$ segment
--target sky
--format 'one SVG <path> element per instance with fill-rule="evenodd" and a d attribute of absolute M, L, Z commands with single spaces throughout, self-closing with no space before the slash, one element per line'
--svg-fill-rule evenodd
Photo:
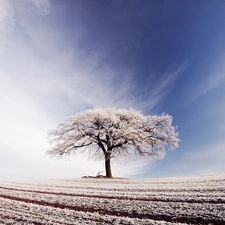
<path fill-rule="evenodd" d="M 164 159 L 152 162 L 141 159 L 131 160 L 119 160 L 112 163 L 113 176 L 133 178 L 169 177 L 180 176 L 192 176 L 225 173 L 225 12 L 225 1 L 197 0 L 139 0 L 112 0 L 0 0 L 0 171 L 0 177 L 25 178 L 78 178 L 85 175 L 95 175 L 104 169 L 104 162 L 92 161 L 81 155 L 63 160 L 52 159 L 46 156 L 46 152 L 50 147 L 47 136 L 49 130 L 53 129 L 67 117 L 95 107 L 131 108 L 142 111 L 144 115 L 158 115 L 165 113 L 173 116 L 173 125 L 177 127 L 180 139 L 179 148 L 173 151 L 168 151 Z"/>

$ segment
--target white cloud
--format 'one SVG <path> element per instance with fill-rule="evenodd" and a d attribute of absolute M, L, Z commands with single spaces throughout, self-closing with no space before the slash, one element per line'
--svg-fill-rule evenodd
<path fill-rule="evenodd" d="M 146 169 L 152 162 L 145 159 L 139 158 L 141 159 L 126 160 L 118 159 L 117 162 L 113 162 L 112 165 L 112 169 L 113 175 L 117 177 L 121 177 L 126 178 L 139 176 L 143 174 L 143 170 L 144 172 Z"/>
<path fill-rule="evenodd" d="M 12 1 L 0 0 L 0 41 L 3 48 L 0 54 L 0 118 L 2 122 L 0 129 L 0 145 L 3 150 L 0 159 L 0 165 L 5 168 L 5 176 L 34 177 L 78 177 L 95 173 L 104 169 L 104 162 L 88 162 L 83 159 L 74 158 L 69 162 L 51 160 L 45 157 L 45 152 L 49 146 L 47 142 L 47 133 L 49 129 L 53 128 L 67 116 L 90 107 L 126 107 L 143 108 L 156 106 L 166 94 L 169 88 L 185 68 L 185 63 L 173 72 L 166 74 L 153 91 L 151 96 L 145 104 L 134 98 L 134 87 L 132 81 L 132 71 L 123 71 L 123 75 L 118 76 L 118 71 L 103 64 L 104 54 L 99 52 L 94 55 L 87 54 L 81 50 L 78 43 L 83 34 L 77 33 L 72 47 L 67 44 L 62 30 L 53 28 L 47 18 L 50 14 L 51 7 L 48 1 L 40 0 L 24 1 Z M 119 166 L 115 168 L 115 176 L 129 176 L 142 170 L 146 164 L 141 161 L 135 161 L 135 166 L 129 163 L 125 166 Z M 4 163 L 6 158 L 10 164 Z"/>
<path fill-rule="evenodd" d="M 116 76 L 114 71 L 109 68 L 99 65 L 102 56 L 97 54 L 93 57 L 82 52 L 76 44 L 72 51 L 65 43 L 63 33 L 59 30 L 52 29 L 44 19 L 40 20 L 40 12 L 44 15 L 48 14 L 49 6 L 47 1 L 32 1 L 35 7 L 26 8 L 31 5 L 28 1 L 22 4 L 18 1 L 7 3 L 7 1 L 1 1 L 2 6 L 1 23 L 1 40 L 4 48 L 0 55 L 0 113 L 1 124 L 0 131 L 1 135 L 0 139 L 1 153 L 0 162 L 2 176 L 33 177 L 79 177 L 83 175 L 93 175 L 104 168 L 104 162 L 88 162 L 84 159 L 74 158 L 69 161 L 57 161 L 49 159 L 45 157 L 45 152 L 49 146 L 47 142 L 47 133 L 49 129 L 53 128 L 67 116 L 88 107 L 95 106 L 125 106 L 130 104 L 129 95 L 130 88 L 129 77 L 129 70 L 125 77 L 121 77 L 117 84 L 115 90 Z M 7 30 L 11 25 L 11 31 Z"/>
<path fill-rule="evenodd" d="M 14 15 L 14 11 L 12 6 L 9 1 L 5 0 L 0 0 L 0 53 L 1 55 L 4 51 L 5 47 L 5 43 L 7 39 L 7 38 L 11 33 L 14 27 L 15 22 Z"/>
<path fill-rule="evenodd" d="M 9 31 L 14 25 L 14 11 L 12 6 L 9 1 L 5 0 L 0 0 L 0 32 L 5 33 L 9 32 Z"/>
<path fill-rule="evenodd" d="M 151 90 L 148 90 L 144 91 L 149 93 L 149 99 L 148 97 L 146 101 L 143 101 L 142 106 L 142 108 L 152 109 L 158 105 L 161 101 L 171 90 L 172 89 L 175 82 L 182 74 L 185 70 L 187 67 L 187 61 L 185 61 L 185 62 L 175 69 L 173 71 L 165 73 L 159 81 L 152 86 L 151 81 L 151 80 L 146 83 L 150 83 L 149 84 L 148 88 Z"/>
<path fill-rule="evenodd" d="M 182 174 L 189 175 L 194 175 L 215 174 L 224 173 L 225 171 L 225 162 L 224 164 L 225 154 L 224 148 L 225 144 L 225 140 L 219 140 L 221 141 L 217 141 L 217 143 L 213 142 L 211 144 L 207 143 L 204 144 L 200 147 L 195 147 L 190 150 L 192 151 L 189 151 L 183 154 L 183 158 L 185 161 L 180 160 L 180 163 L 176 166 L 178 171 Z"/>
<path fill-rule="evenodd" d="M 208 93 L 216 88 L 220 87 L 225 84 L 225 68 L 224 64 L 225 60 L 225 55 L 223 54 L 221 55 L 216 56 L 214 62 L 211 62 L 211 66 L 208 72 L 209 73 L 204 74 L 203 78 L 200 83 L 196 86 L 195 90 L 193 90 L 192 100 L 195 100 L 202 96 L 206 95 Z"/>
<path fill-rule="evenodd" d="M 49 0 L 31 0 L 31 1 L 36 7 L 37 8 L 38 8 L 40 12 L 47 14 L 49 13 L 50 8 L 50 4 Z M 28 3 L 30 0 L 27 0 Z"/>

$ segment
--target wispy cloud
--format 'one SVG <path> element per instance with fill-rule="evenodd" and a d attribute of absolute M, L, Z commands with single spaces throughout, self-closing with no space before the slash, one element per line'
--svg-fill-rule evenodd
<path fill-rule="evenodd" d="M 118 163 L 118 159 L 117 161 L 112 163 L 112 169 L 114 173 L 114 176 L 123 177 L 133 177 L 140 176 L 145 173 L 142 171 L 145 171 L 147 166 L 149 166 L 152 162 L 145 159 L 134 159 L 136 160 L 120 161 Z"/>
<path fill-rule="evenodd" d="M 40 20 L 39 15 L 35 15 L 30 10 L 31 19 L 28 14 L 24 18 L 24 9 L 20 9 L 16 19 L 17 23 L 22 26 L 23 30 L 18 31 L 22 36 L 16 37 L 12 36 L 8 39 L 2 40 L 7 44 L 7 48 L 1 56 L 2 66 L 5 75 L 11 77 L 16 81 L 17 89 L 20 87 L 25 93 L 29 93 L 28 98 L 34 97 L 41 102 L 44 98 L 54 101 L 55 97 L 61 96 L 62 99 L 69 101 L 72 107 L 84 105 L 84 107 L 91 106 L 117 106 L 128 105 L 129 100 L 127 96 L 130 91 L 129 71 L 125 72 L 117 81 L 117 73 L 110 68 L 100 65 L 101 54 L 96 53 L 95 56 L 86 54 L 75 44 L 73 50 L 66 46 L 62 32 L 59 30 L 50 29 L 49 24 L 34 22 Z M 45 13 L 49 6 L 43 0 L 43 6 L 39 5 L 38 1 L 33 1 L 39 10 L 40 9 Z M 19 28 L 15 27 L 14 31 Z"/>
<path fill-rule="evenodd" d="M 147 83 L 150 84 L 145 86 L 146 90 L 144 90 L 145 94 L 146 96 L 148 92 L 148 97 L 143 101 L 142 102 L 142 108 L 145 109 L 154 109 L 154 107 L 155 107 L 160 104 L 160 103 L 167 94 L 172 90 L 173 86 L 176 81 L 183 73 L 187 67 L 188 63 L 186 60 L 185 62 L 180 65 L 176 68 L 171 71 L 166 72 L 157 82 L 154 82 L 154 86 L 150 83 L 152 83 L 150 79 Z M 147 88 L 148 86 L 148 90 Z"/>
<path fill-rule="evenodd" d="M 3 33 L 7 33 L 13 26 L 15 22 L 14 19 L 14 11 L 12 6 L 9 1 L 4 0 L 0 0 L 0 31 Z"/>
<path fill-rule="evenodd" d="M 19 32 L 23 37 L 16 38 L 12 37 L 7 40 L 9 48 L 2 55 L 2 61 L 5 65 L 12 63 L 13 67 L 7 68 L 7 75 L 12 77 L 21 83 L 17 83 L 30 98 L 34 97 L 35 100 L 46 104 L 50 104 L 53 108 L 58 104 L 60 108 L 65 108 L 72 113 L 72 110 L 68 108 L 68 104 L 75 111 L 89 107 L 130 107 L 139 108 L 145 110 L 146 108 L 151 109 L 158 105 L 163 98 L 171 89 L 176 79 L 186 69 L 186 63 L 184 63 L 173 71 L 165 74 L 154 87 L 150 85 L 148 90 L 144 91 L 146 95 L 144 101 L 134 97 L 135 85 L 132 81 L 133 71 L 124 71 L 118 75 L 118 70 L 102 63 L 104 56 L 101 52 L 96 52 L 94 56 L 84 52 L 80 48 L 78 44 L 83 35 L 76 33 L 76 37 L 77 41 L 74 41 L 73 49 L 66 45 L 65 38 L 60 30 L 53 29 L 45 20 L 39 18 L 46 15 L 50 9 L 49 1 L 42 1 L 32 0 L 33 7 L 28 12 L 23 4 L 20 5 L 15 18 L 13 19 L 14 12 L 7 9 L 4 17 L 7 22 L 12 24 L 17 23 L 24 29 Z M 13 7 L 6 6 L 12 9 Z M 19 28 L 14 27 L 15 30 Z"/>
<path fill-rule="evenodd" d="M 51 6 L 48 0 L 16 1 L 0 0 L 0 41 L 1 45 L 0 58 L 0 105 L 2 126 L 0 128 L 0 132 L 4 134 L 0 140 L 0 145 L 5 146 L 0 161 L 7 157 L 16 160 L 17 164 L 28 166 L 23 170 L 32 172 L 39 170 L 36 176 L 50 176 L 57 172 L 52 171 L 46 174 L 46 168 L 57 167 L 58 174 L 63 174 L 62 170 L 69 176 L 80 176 L 82 170 L 86 172 L 98 171 L 101 163 L 93 163 L 81 161 L 74 159 L 71 163 L 52 161 L 44 157 L 48 145 L 46 135 L 48 130 L 55 127 L 58 123 L 63 121 L 65 117 L 91 107 L 131 107 L 144 110 L 154 108 L 169 92 L 177 78 L 182 74 L 186 67 L 186 63 L 167 73 L 153 87 L 152 83 L 145 91 L 144 102 L 135 96 L 136 85 L 133 81 L 134 71 L 128 69 L 123 71 L 108 64 L 104 63 L 104 53 L 100 52 L 93 54 L 86 52 L 79 46 L 79 42 L 82 38 L 82 33 L 77 32 L 72 46 L 65 41 L 64 32 L 52 25 L 47 18 L 51 13 Z M 143 169 L 143 163 L 138 161 L 135 166 L 128 164 L 123 174 L 119 165 L 115 171 L 127 176 Z M 77 164 L 81 169 L 77 173 L 73 172 Z M 28 163 L 34 158 L 36 159 L 34 165 Z M 40 166 L 45 169 L 40 170 Z"/>
<path fill-rule="evenodd" d="M 190 153 L 186 153 L 185 156 L 187 160 L 186 165 L 188 164 L 192 166 L 188 168 L 186 168 L 186 171 L 189 171 L 189 174 L 215 174 L 223 172 L 225 169 L 224 158 L 225 160 L 225 150 L 224 152 L 225 140 L 218 141 L 220 142 L 204 145 L 198 149 L 193 149 Z"/>
<path fill-rule="evenodd" d="M 31 0 L 31 1 L 39 11 L 45 14 L 48 14 L 50 9 L 50 4 L 49 0 Z M 26 1 L 29 2 L 29 0 Z"/>
<path fill-rule="evenodd" d="M 205 73 L 200 83 L 196 84 L 196 88 L 192 91 L 193 95 L 192 96 L 192 100 L 195 100 L 202 96 L 207 95 L 208 93 L 216 88 L 220 87 L 220 86 L 225 84 L 225 60 L 225 56 L 224 54 L 220 54 L 220 55 L 215 56 L 215 60 L 212 63 L 211 61 L 210 67 L 206 74 Z"/>
<path fill-rule="evenodd" d="M 157 176 L 163 177 L 180 176 L 193 176 L 202 175 L 217 174 L 224 173 L 225 169 L 224 159 L 225 157 L 225 150 L 224 152 L 225 140 L 221 140 L 217 142 L 212 141 L 211 144 L 207 143 L 202 144 L 198 146 L 191 146 L 187 144 L 179 149 L 180 153 L 173 152 L 169 153 L 165 159 L 166 160 L 155 162 L 149 170 L 150 173 L 157 171 Z M 147 177 L 147 173 L 145 176 Z"/>
<path fill-rule="evenodd" d="M 102 54 L 96 53 L 94 57 L 82 51 L 75 42 L 72 50 L 64 41 L 63 31 L 53 29 L 45 20 L 50 9 L 47 1 L 25 1 L 21 5 L 19 1 L 11 2 L 1 0 L 0 27 L 2 52 L 0 52 L 0 107 L 1 113 L 0 117 L 2 124 L 0 131 L 3 134 L 0 139 L 0 143 L 2 150 L 0 159 L 4 161 L 7 158 L 9 165 L 6 170 L 11 172 L 6 174 L 12 176 L 23 176 L 32 177 L 32 172 L 37 171 L 35 176 L 43 176 L 50 177 L 55 175 L 57 171 L 50 171 L 49 167 L 57 168 L 58 174 L 62 174 L 61 170 L 70 177 L 75 176 L 81 176 L 81 172 L 89 175 L 91 171 L 99 171 L 100 163 L 92 163 L 75 159 L 71 159 L 71 163 L 52 161 L 45 157 L 45 152 L 48 148 L 47 137 L 47 131 L 55 126 L 65 118 L 65 117 L 87 108 L 94 107 L 120 107 L 133 106 L 129 94 L 131 92 L 130 71 L 124 71 L 123 75 L 118 79 L 117 71 L 105 65 L 101 65 Z M 75 173 L 73 168 L 79 165 L 80 170 Z M 26 165 L 17 170 L 16 166 Z M 35 163 L 29 163 L 35 158 Z M 27 6 L 32 4 L 28 11 Z"/>

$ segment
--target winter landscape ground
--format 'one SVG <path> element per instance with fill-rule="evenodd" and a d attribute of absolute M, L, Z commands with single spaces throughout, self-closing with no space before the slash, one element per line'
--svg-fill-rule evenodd
<path fill-rule="evenodd" d="M 161 225 L 182 224 L 208 224 L 220 225 L 225 224 L 225 174 L 211 176 L 170 178 L 158 179 L 93 179 L 89 178 L 64 180 L 30 180 L 8 179 L 0 179 L 0 224 L 18 224 L 50 225 L 99 224 L 149 224 Z"/>

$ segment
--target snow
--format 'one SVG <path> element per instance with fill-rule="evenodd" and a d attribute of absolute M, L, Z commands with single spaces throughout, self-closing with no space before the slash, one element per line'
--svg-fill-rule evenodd
<path fill-rule="evenodd" d="M 105 152 L 110 153 L 111 157 L 133 156 L 135 149 L 135 154 L 144 157 L 157 159 L 165 157 L 165 152 L 167 148 L 171 150 L 178 148 L 179 138 L 175 128 L 172 124 L 172 116 L 163 114 L 159 116 L 144 116 L 141 112 L 130 109 L 118 109 L 108 108 L 104 109 L 96 108 L 95 109 L 87 110 L 68 118 L 55 129 L 49 132 L 49 139 L 53 147 L 47 151 L 47 154 L 54 157 L 67 156 L 79 152 L 78 150 L 86 150 L 91 157 L 98 159 L 104 158 Z"/>
<path fill-rule="evenodd" d="M 160 225 L 183 224 L 206 224 L 210 223 L 219 224 L 225 224 L 225 174 L 219 175 L 195 177 L 185 177 L 161 179 L 90 179 L 52 180 L 29 180 L 7 179 L 0 179 L 0 223 L 7 224 L 88 224 L 153 224 Z"/>

